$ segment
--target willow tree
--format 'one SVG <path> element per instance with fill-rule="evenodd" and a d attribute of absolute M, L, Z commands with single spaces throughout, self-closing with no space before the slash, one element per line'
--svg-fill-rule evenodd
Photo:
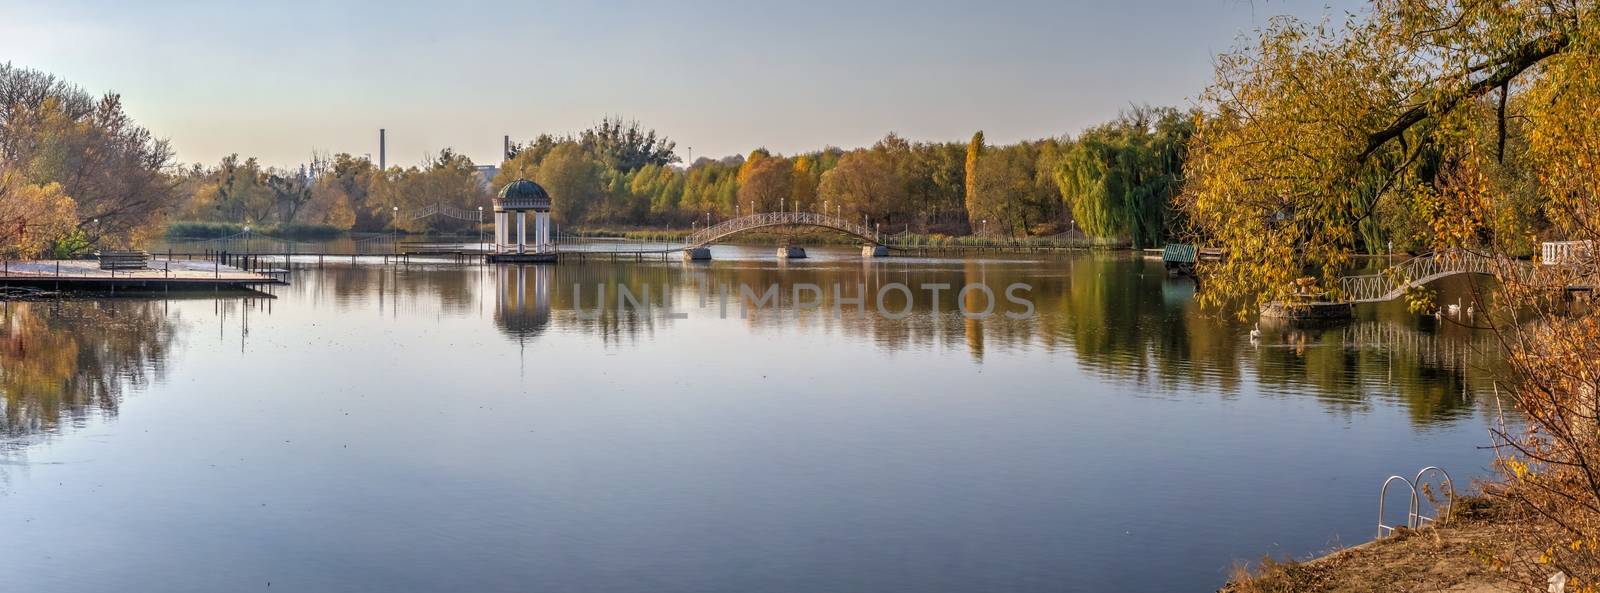
<path fill-rule="evenodd" d="M 1252 47 L 1219 57 L 1216 83 L 1203 95 L 1207 110 L 1192 144 L 1182 205 L 1199 239 L 1228 248 L 1224 262 L 1201 266 L 1207 302 L 1259 302 L 1286 296 L 1296 275 L 1316 275 L 1330 287 L 1355 250 L 1370 247 L 1364 225 L 1406 230 L 1426 249 L 1457 248 L 1493 255 L 1500 287 L 1477 322 L 1497 331 L 1510 368 L 1496 382 L 1526 418 L 1527 432 L 1501 432 L 1505 493 L 1540 520 L 1515 523 L 1525 547 L 1498 562 L 1538 589 L 1553 572 L 1567 575 L 1567 590 L 1594 591 L 1600 583 L 1600 365 L 1600 311 L 1563 304 L 1559 287 L 1600 277 L 1600 263 L 1591 252 L 1528 275 L 1526 265 L 1506 257 L 1532 239 L 1600 240 L 1600 68 L 1600 2 L 1593 0 L 1536 1 L 1377 0 L 1369 12 L 1338 28 L 1277 19 Z M 1391 218 L 1410 218 L 1405 227 L 1393 227 Z"/>
<path fill-rule="evenodd" d="M 1467 218 L 1444 205 L 1436 166 L 1421 167 L 1425 161 L 1458 158 L 1438 151 L 1463 146 L 1471 140 L 1479 105 L 1494 95 L 1536 86 L 1545 80 L 1550 58 L 1571 52 L 1593 24 L 1593 2 L 1376 0 L 1367 13 L 1342 24 L 1311 24 L 1287 18 L 1273 19 L 1251 46 L 1217 57 L 1216 81 L 1200 96 L 1203 110 L 1185 169 L 1186 185 L 1180 204 L 1198 241 L 1227 248 L 1229 258 L 1201 270 L 1208 280 L 1202 299 L 1217 305 L 1238 296 L 1247 305 L 1288 297 L 1296 277 L 1315 276 L 1331 289 L 1357 249 L 1377 250 L 1363 243 L 1363 230 L 1386 208 L 1414 212 L 1443 221 Z M 1460 244 L 1478 238 L 1459 228 L 1442 242 Z"/>
<path fill-rule="evenodd" d="M 1193 131 L 1191 117 L 1171 108 L 1138 108 L 1109 123 L 1086 130 L 1060 159 L 1053 172 L 1061 194 L 1079 227 L 1090 236 L 1127 238 L 1137 247 L 1158 245 L 1167 234 L 1170 205 L 1179 188 L 1186 144 Z"/>

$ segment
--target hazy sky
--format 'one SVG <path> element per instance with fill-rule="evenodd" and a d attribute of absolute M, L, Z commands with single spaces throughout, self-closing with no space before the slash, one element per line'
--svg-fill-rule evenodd
<path fill-rule="evenodd" d="M 210 163 L 235 151 L 280 166 L 306 161 L 312 150 L 376 154 L 377 128 L 389 129 L 389 163 L 414 164 L 441 147 L 453 147 L 482 163 L 498 162 L 502 134 L 524 140 L 542 132 L 574 132 L 612 114 L 642 121 L 704 157 L 743 153 L 761 145 L 780 152 L 868 145 L 890 130 L 914 139 L 963 140 L 979 128 L 996 143 L 1073 133 L 1135 103 L 1187 106 L 1212 77 L 1212 57 L 1278 13 L 1315 19 L 1362 8 L 1360 0 L 1254 0 L 882 2 L 867 0 L 609 2 L 309 2 L 7 0 L 0 4 L 0 60 L 48 71 L 96 92 L 120 91 L 131 115 L 158 135 L 170 138 L 181 160 Z"/>

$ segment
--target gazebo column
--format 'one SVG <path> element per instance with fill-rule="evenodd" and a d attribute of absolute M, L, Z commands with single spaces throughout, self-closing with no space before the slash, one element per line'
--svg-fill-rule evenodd
<path fill-rule="evenodd" d="M 499 253 L 499 246 L 501 242 L 504 226 L 502 216 L 502 212 L 496 211 L 492 213 L 494 229 L 493 230 L 493 243 L 491 250 L 495 253 Z"/>
<path fill-rule="evenodd" d="M 537 226 L 536 243 L 540 246 L 540 251 L 544 251 L 551 250 L 549 212 L 538 212 L 536 215 L 538 223 Z"/>
<path fill-rule="evenodd" d="M 543 238 L 543 214 L 535 210 L 534 217 L 534 232 L 533 243 L 535 252 L 543 252 L 545 249 Z"/>
<path fill-rule="evenodd" d="M 526 211 L 520 210 L 516 211 L 517 219 L 517 254 L 525 253 L 526 249 Z"/>
<path fill-rule="evenodd" d="M 507 239 L 509 235 L 509 213 L 504 211 L 495 212 L 496 221 L 495 230 L 495 241 L 494 250 L 497 254 L 503 251 L 503 246 L 507 243 Z"/>

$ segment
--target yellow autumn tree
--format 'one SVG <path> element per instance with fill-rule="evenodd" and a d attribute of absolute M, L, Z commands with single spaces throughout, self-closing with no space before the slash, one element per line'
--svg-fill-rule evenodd
<path fill-rule="evenodd" d="M 1498 489 L 1524 516 L 1508 525 L 1518 546 L 1512 555 L 1489 559 L 1531 590 L 1543 590 L 1552 573 L 1565 574 L 1567 590 L 1596 591 L 1600 579 L 1600 310 L 1566 302 L 1568 286 L 1592 286 L 1600 276 L 1600 124 L 1593 115 L 1600 109 L 1600 1 L 1376 0 L 1368 13 L 1341 24 L 1275 20 L 1251 46 L 1217 59 L 1217 81 L 1202 95 L 1204 110 L 1191 143 L 1182 202 L 1193 240 L 1226 248 L 1224 261 L 1200 265 L 1202 300 L 1209 304 L 1235 304 L 1241 316 L 1251 312 L 1249 305 L 1285 298 L 1299 275 L 1315 275 L 1335 297 L 1352 254 L 1398 238 L 1423 248 L 1465 250 L 1491 262 L 1493 298 L 1478 301 L 1474 322 L 1497 333 L 1508 368 L 1495 378 L 1499 393 L 1513 403 L 1523 421 L 1496 430 L 1505 482 Z M 1541 265 L 1519 257 L 1536 241 L 1566 241 L 1571 253 Z"/>
<path fill-rule="evenodd" d="M 819 176 L 816 172 L 817 163 L 814 158 L 807 156 L 798 156 L 793 159 L 791 194 L 791 200 L 796 210 L 815 210 L 819 207 L 817 197 L 819 180 Z"/>
<path fill-rule="evenodd" d="M 20 176 L 12 172 L 0 173 L 0 251 L 8 258 L 29 258 L 46 255 L 54 243 L 72 233 L 77 226 L 75 202 L 63 192 L 59 184 L 36 185 L 25 182 Z"/>
<path fill-rule="evenodd" d="M 1547 59 L 1572 50 L 1577 25 L 1593 18 L 1593 1 L 1558 9 L 1532 0 L 1491 3 L 1463 1 L 1377 0 L 1369 13 L 1345 23 L 1309 23 L 1287 18 L 1274 19 L 1250 46 L 1218 57 L 1216 80 L 1201 96 L 1202 110 L 1185 167 L 1186 184 L 1179 204 L 1191 225 L 1191 240 L 1226 248 L 1230 257 L 1201 269 L 1208 288 L 1200 297 L 1209 304 L 1236 303 L 1241 316 L 1267 301 L 1289 299 L 1296 277 L 1317 277 L 1327 289 L 1337 291 L 1336 280 L 1357 251 L 1382 252 L 1386 242 L 1379 213 L 1387 209 L 1412 211 L 1437 199 L 1440 176 L 1474 133 L 1483 103 L 1502 90 L 1538 83 Z"/>

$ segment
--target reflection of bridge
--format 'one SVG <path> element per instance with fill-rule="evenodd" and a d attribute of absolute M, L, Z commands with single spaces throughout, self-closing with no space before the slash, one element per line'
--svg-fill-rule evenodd
<path fill-rule="evenodd" d="M 1342 329 L 1341 342 L 1346 349 L 1380 349 L 1395 352 L 1417 353 L 1421 361 L 1445 367 L 1461 366 L 1474 355 L 1481 355 L 1494 352 L 1499 345 L 1492 334 L 1474 333 L 1469 340 L 1454 339 L 1434 333 L 1423 332 L 1407 326 L 1390 322 L 1363 322 L 1349 325 Z"/>
<path fill-rule="evenodd" d="M 880 235 L 871 228 L 845 219 L 821 213 L 807 212 L 766 212 L 728 220 L 695 232 L 687 238 L 683 249 L 691 249 L 703 247 L 730 236 L 757 229 L 776 227 L 808 226 L 833 230 L 852 236 L 872 245 L 883 245 Z"/>

